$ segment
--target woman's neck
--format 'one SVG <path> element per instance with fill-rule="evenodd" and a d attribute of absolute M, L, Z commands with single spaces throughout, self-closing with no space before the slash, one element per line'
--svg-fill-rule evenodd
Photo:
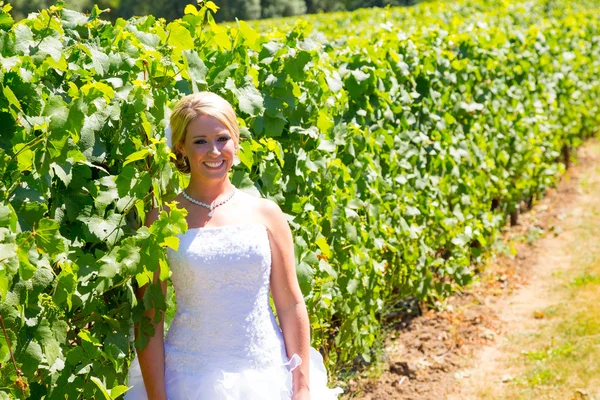
<path fill-rule="evenodd" d="M 209 204 L 213 203 L 220 196 L 229 194 L 234 188 L 233 184 L 227 178 L 219 182 L 196 182 L 191 180 L 185 191 L 188 195 L 196 200 Z"/>

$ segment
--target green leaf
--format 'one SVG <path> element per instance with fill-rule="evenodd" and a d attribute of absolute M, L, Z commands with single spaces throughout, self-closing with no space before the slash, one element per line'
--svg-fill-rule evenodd
<path fill-rule="evenodd" d="M 82 26 L 88 23 L 88 17 L 82 13 L 67 9 L 63 9 L 61 12 L 61 18 L 63 22 L 63 25 L 65 28 L 72 29 L 76 28 L 78 26 Z"/>
<path fill-rule="evenodd" d="M 295 56 L 287 59 L 285 63 L 284 69 L 289 75 L 293 80 L 299 82 L 305 79 L 305 74 L 304 69 L 308 62 L 311 61 L 311 54 L 306 51 L 298 51 Z"/>
<path fill-rule="evenodd" d="M 13 26 L 14 22 L 13 18 L 9 14 L 2 12 L 0 14 L 0 29 L 7 31 Z"/>
<path fill-rule="evenodd" d="M 261 181 L 268 191 L 272 192 L 275 191 L 281 175 L 281 171 L 279 167 L 276 163 L 272 162 L 268 162 L 265 164 L 261 165 Z"/>
<path fill-rule="evenodd" d="M 83 330 L 80 331 L 77 335 L 78 337 L 87 342 L 93 345 L 93 346 L 100 347 L 102 346 L 99 340 L 95 337 L 91 335 L 89 330 Z"/>
<path fill-rule="evenodd" d="M 118 398 L 120 396 L 124 393 L 129 389 L 127 386 L 121 385 L 117 385 L 110 390 L 110 396 L 114 399 Z"/>
<path fill-rule="evenodd" d="M 41 347 L 38 342 L 34 340 L 30 340 L 27 344 L 24 350 L 14 356 L 18 357 L 24 374 L 28 375 L 32 374 L 36 370 L 43 359 L 43 352 Z"/>
<path fill-rule="evenodd" d="M 41 42 L 38 46 L 39 52 L 36 56 L 38 57 L 43 56 L 44 58 L 48 55 L 56 62 L 60 61 L 62 57 L 63 46 L 61 41 L 57 38 L 50 36 L 46 36 Z"/>
<path fill-rule="evenodd" d="M 238 188 L 256 196 L 256 197 L 260 197 L 260 193 L 256 187 L 254 183 L 250 178 L 248 172 L 240 169 L 238 169 L 233 172 L 231 179 L 232 184 L 237 188 Z"/>
<path fill-rule="evenodd" d="M 184 15 L 190 14 L 194 15 L 198 15 L 198 11 L 195 6 L 191 4 L 187 4 L 184 9 Z"/>
<path fill-rule="evenodd" d="M 257 32 L 253 29 L 245 22 L 241 20 L 238 20 L 238 27 L 246 45 L 250 47 L 254 47 L 256 43 L 260 36 Z"/>
<path fill-rule="evenodd" d="M 322 252 L 324 254 L 329 258 L 331 258 L 332 254 L 332 253 L 326 238 L 324 237 L 319 237 L 315 242 L 319 248 Z"/>
<path fill-rule="evenodd" d="M 112 213 L 107 218 L 103 218 L 96 216 L 87 217 L 83 216 L 78 217 L 77 219 L 84 223 L 86 229 L 92 236 L 91 240 L 95 239 L 101 241 L 106 241 L 110 243 L 114 243 L 123 235 L 123 231 L 122 227 L 125 222 L 122 215 Z"/>
<path fill-rule="evenodd" d="M 264 101 L 262 96 L 260 92 L 253 86 L 247 85 L 247 86 L 233 90 L 238 101 L 239 109 L 245 113 L 251 116 L 256 116 L 261 113 L 264 109 Z"/>
<path fill-rule="evenodd" d="M 265 135 L 269 137 L 277 137 L 281 136 L 285 127 L 287 120 L 281 114 L 276 117 L 272 117 L 268 115 L 263 116 L 264 121 L 264 125 Z"/>
<path fill-rule="evenodd" d="M 320 260 L 319 261 L 319 269 L 326 274 L 326 276 L 332 277 L 333 279 L 337 279 L 338 276 L 337 273 L 331 265 L 330 263 L 323 259 L 322 259 Z"/>
<path fill-rule="evenodd" d="M 275 154 L 281 166 L 284 166 L 284 154 L 283 149 L 281 143 L 275 140 L 271 139 L 266 139 L 267 148 Z"/>
<path fill-rule="evenodd" d="M 328 113 L 324 111 L 320 111 L 318 115 L 317 123 L 317 127 L 321 133 L 326 133 L 331 129 L 333 128 L 334 124 L 334 123 L 331 117 Z"/>
<path fill-rule="evenodd" d="M 36 266 L 31 263 L 29 259 L 30 255 L 34 258 L 37 258 L 37 252 L 33 249 L 35 241 L 31 239 L 28 232 L 17 236 L 17 242 L 18 248 L 17 252 L 18 256 L 18 265 L 19 275 L 22 279 L 27 280 L 32 278 L 36 270 Z"/>
<path fill-rule="evenodd" d="M 4 269 L 0 269 L 0 300 L 5 301 L 6 301 L 6 297 L 8 292 L 9 286 L 11 282 L 9 284 L 9 279 L 7 276 L 7 271 Z M 2 360 L 0 356 L 0 363 L 2 363 Z"/>
<path fill-rule="evenodd" d="M 119 197 L 123 198 L 127 196 L 134 196 L 141 199 L 145 197 L 149 191 L 152 183 L 150 174 L 146 171 L 140 171 L 132 165 L 126 165 L 122 170 L 120 174 L 116 177 L 115 181 Z"/>
<path fill-rule="evenodd" d="M 247 141 L 241 141 L 240 144 L 240 148 L 238 154 L 240 161 L 249 169 L 247 170 L 251 170 L 253 165 L 253 153 L 251 149 L 251 145 L 252 144 Z"/>
<path fill-rule="evenodd" d="M 358 280 L 354 279 L 350 279 L 347 284 L 346 289 L 349 294 L 355 294 L 358 287 L 359 287 L 360 283 Z"/>
<path fill-rule="evenodd" d="M 343 83 L 340 78 L 339 74 L 335 74 L 331 77 L 326 77 L 326 81 L 330 90 L 335 93 L 339 91 L 343 88 Z"/>
<path fill-rule="evenodd" d="M 321 150 L 331 153 L 336 151 L 337 147 L 334 142 L 324 139 L 322 139 L 318 145 L 318 149 Z"/>
<path fill-rule="evenodd" d="M 120 266 L 116 260 L 116 256 L 115 252 L 110 252 L 112 253 L 107 254 L 101 258 L 98 262 L 100 266 L 98 270 L 98 276 L 108 278 L 113 278 L 118 272 L 119 274 Z"/>
<path fill-rule="evenodd" d="M 146 309 L 153 309 L 162 311 L 166 310 L 166 300 L 164 294 L 163 296 L 161 285 L 157 283 L 153 283 L 148 286 L 144 294 L 144 304 Z M 154 323 L 159 322 L 161 317 L 159 312 L 156 311 Z"/>
<path fill-rule="evenodd" d="M 208 69 L 198 55 L 197 51 L 191 50 L 186 50 L 182 52 L 188 72 L 192 81 L 192 85 L 194 92 L 198 92 L 198 85 L 205 85 L 207 84 L 205 79 Z"/>
<path fill-rule="evenodd" d="M 138 269 L 140 261 L 140 256 L 139 251 L 135 244 L 128 242 L 128 239 L 126 239 L 121 247 L 117 250 L 117 254 L 116 261 L 121 264 L 122 269 L 124 274 L 135 275 L 133 274 L 139 273 Z"/>
<path fill-rule="evenodd" d="M 70 183 L 73 177 L 72 174 L 72 168 L 71 170 L 72 165 L 69 163 L 60 164 L 56 163 L 51 163 L 51 167 L 58 178 L 63 182 L 65 186 L 69 186 Z"/>
<path fill-rule="evenodd" d="M 115 96 L 114 89 L 110 86 L 102 82 L 94 82 L 92 83 L 88 83 L 81 87 L 81 92 L 87 97 L 92 97 L 87 100 L 90 101 L 97 96 L 94 96 L 95 92 L 103 96 L 108 104 Z M 89 95 L 92 94 L 92 96 Z"/>
<path fill-rule="evenodd" d="M 35 332 L 35 339 L 39 342 L 43 349 L 46 361 L 49 365 L 53 365 L 56 360 L 61 354 L 61 350 L 60 346 L 55 337 L 53 332 L 47 322 L 42 322 L 41 326 L 38 326 Z"/>
<path fill-rule="evenodd" d="M 310 265 L 302 261 L 297 265 L 296 270 L 297 277 L 300 285 L 301 290 L 304 296 L 307 296 L 310 292 L 312 287 L 312 283 L 314 271 Z"/>
<path fill-rule="evenodd" d="M 8 344 L 6 340 L 7 335 L 12 347 L 14 352 L 14 345 L 17 341 L 16 340 L 16 336 L 12 330 L 7 328 L 6 331 L 6 337 L 4 334 L 0 334 L 0 364 L 3 364 L 10 360 L 10 352 Z"/>
<path fill-rule="evenodd" d="M 35 230 L 35 236 L 37 248 L 42 254 L 46 253 L 55 258 L 57 255 L 66 251 L 64 239 L 60 234 L 59 230 L 60 226 L 56 221 L 46 218 L 40 220 Z"/>
<path fill-rule="evenodd" d="M 27 25 L 23 24 L 18 24 L 12 28 L 15 36 L 16 51 L 23 54 L 28 55 L 30 54 L 30 49 L 35 47 L 33 32 L 31 30 Z"/>
<path fill-rule="evenodd" d="M 0 245 L 0 262 L 2 262 L 7 259 L 14 257 L 17 255 L 17 247 L 16 243 L 3 243 L 1 244 Z"/>
<path fill-rule="evenodd" d="M 57 96 L 52 96 L 47 100 L 43 115 L 50 117 L 50 129 L 60 129 L 64 127 L 67 121 L 69 114 L 69 109 L 64 101 L 61 97 Z"/>
<path fill-rule="evenodd" d="M 226 29 L 218 25 L 211 19 L 208 20 L 211 30 L 212 36 L 212 40 L 218 45 L 221 50 L 229 51 L 232 50 L 232 40 L 228 34 Z"/>
<path fill-rule="evenodd" d="M 90 45 L 89 50 L 91 54 L 91 59 L 94 69 L 98 75 L 103 76 L 108 73 L 110 66 L 110 60 L 108 56 L 101 50 L 91 46 Z"/>
<path fill-rule="evenodd" d="M 155 332 L 154 324 L 152 322 L 148 317 L 144 316 L 140 322 L 138 326 L 138 335 L 136 339 L 135 344 L 136 348 L 140 349 L 144 349 L 147 345 L 150 338 L 154 336 Z"/>
<path fill-rule="evenodd" d="M 179 55 L 184 50 L 189 50 L 194 48 L 194 41 L 188 29 L 183 26 L 179 21 L 175 21 L 170 23 L 167 27 L 169 34 L 168 44 L 174 47 L 174 52 Z"/>
<path fill-rule="evenodd" d="M 148 156 L 150 153 L 150 149 L 148 148 L 143 148 L 143 149 L 133 153 L 128 156 L 123 164 L 123 166 L 125 166 L 130 163 L 133 162 L 141 160 Z"/>
<path fill-rule="evenodd" d="M 63 266 L 63 269 L 56 279 L 56 285 L 55 290 L 53 295 L 53 299 L 56 305 L 60 305 L 65 302 L 66 302 L 70 311 L 72 307 L 72 297 L 74 293 L 77 286 L 77 276 L 73 272 L 70 267 Z"/>
<path fill-rule="evenodd" d="M 11 89 L 7 86 L 3 87 L 3 93 L 6 99 L 10 105 L 12 105 L 19 110 L 23 109 L 22 108 L 20 103 Z"/>
<path fill-rule="evenodd" d="M 106 400 L 111 400 L 113 399 L 108 391 L 100 379 L 94 376 L 93 376 L 89 378 L 98 388 Z"/>
<path fill-rule="evenodd" d="M 164 238 L 163 242 L 159 244 L 162 246 L 169 247 L 175 251 L 177 251 L 179 246 L 179 238 L 175 236 L 171 236 Z"/>
<path fill-rule="evenodd" d="M 213 1 L 206 1 L 204 4 L 205 7 L 210 10 L 214 13 L 216 13 L 220 7 L 216 5 Z"/>

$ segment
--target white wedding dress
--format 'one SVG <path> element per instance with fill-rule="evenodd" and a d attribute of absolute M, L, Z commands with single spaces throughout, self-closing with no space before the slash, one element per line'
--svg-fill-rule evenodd
<path fill-rule="evenodd" d="M 245 223 L 225 226 L 190 229 L 180 236 L 179 251 L 166 250 L 172 272 L 172 280 L 177 298 L 178 308 L 165 340 L 165 380 L 168 400 L 289 400 L 292 395 L 292 370 L 304 361 L 296 354 L 288 359 L 281 330 L 277 324 L 269 303 L 269 289 L 271 266 L 271 253 L 266 226 L 256 223 Z M 310 383 L 312 400 L 336 399 L 341 390 L 327 388 L 327 376 L 321 355 L 312 347 L 310 353 Z M 147 399 L 139 364 L 136 356 L 129 371 L 129 390 L 125 396 L 126 400 Z"/>

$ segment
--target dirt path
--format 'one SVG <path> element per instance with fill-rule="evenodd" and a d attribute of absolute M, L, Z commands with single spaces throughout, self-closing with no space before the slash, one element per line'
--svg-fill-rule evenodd
<path fill-rule="evenodd" d="M 469 367 L 460 374 L 458 393 L 447 397 L 452 400 L 494 398 L 507 398 L 507 387 L 515 378 L 523 374 L 523 368 L 518 362 L 519 354 L 515 354 L 514 350 L 528 351 L 519 347 L 522 337 L 529 344 L 536 343 L 526 338 L 537 335 L 543 337 L 542 331 L 548 330 L 545 311 L 551 309 L 567 299 L 566 293 L 562 288 L 566 277 L 572 278 L 581 268 L 581 255 L 586 252 L 600 252 L 596 244 L 600 241 L 600 237 L 590 237 L 585 233 L 592 228 L 600 226 L 600 214 L 596 211 L 600 201 L 600 145 L 596 141 L 582 149 L 581 154 L 583 165 L 571 174 L 560 188 L 557 196 L 549 202 L 551 207 L 555 207 L 556 223 L 560 223 L 560 234 L 548 235 L 535 243 L 530 268 L 531 277 L 526 285 L 512 295 L 502 299 L 492 307 L 498 315 L 502 325 L 502 336 L 491 345 L 482 348 L 475 352 Z M 584 389 L 579 396 L 573 392 L 573 398 L 592 398 L 590 393 Z"/>
<path fill-rule="evenodd" d="M 463 294 L 451 297 L 442 307 L 442 311 L 430 311 L 416 317 L 398 321 L 390 332 L 386 345 L 387 360 L 382 367 L 384 372 L 376 379 L 358 378 L 351 386 L 344 399 L 386 400 L 397 399 L 419 400 L 424 399 L 489 399 L 536 398 L 572 398 L 551 395 L 552 390 L 533 390 L 522 396 L 513 388 L 527 381 L 519 378 L 525 374 L 526 363 L 520 361 L 527 349 L 535 348 L 539 341 L 548 341 L 551 354 L 554 332 L 549 330 L 551 318 L 545 314 L 568 299 L 569 292 L 561 289 L 582 267 L 582 255 L 592 247 L 600 258 L 600 143 L 592 140 L 579 150 L 579 165 L 570 169 L 556 189 L 552 190 L 529 212 L 521 216 L 519 226 L 508 229 L 498 247 L 498 256 L 489 262 L 479 281 Z M 583 388 L 573 399 L 596 399 Z M 598 227 L 598 234 L 589 235 L 590 226 Z"/>

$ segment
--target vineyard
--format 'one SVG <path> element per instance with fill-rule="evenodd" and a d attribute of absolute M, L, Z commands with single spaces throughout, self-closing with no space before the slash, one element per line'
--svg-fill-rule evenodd
<path fill-rule="evenodd" d="M 288 215 L 295 239 L 297 271 L 310 315 L 313 344 L 323 352 L 333 378 L 375 360 L 386 314 L 406 297 L 433 302 L 470 283 L 507 220 L 517 223 L 519 212 L 531 206 L 568 169 L 573 149 L 598 132 L 600 124 L 600 3 L 594 0 L 558 1 L 461 0 L 454 2 L 429 2 L 410 8 L 387 8 L 246 23 L 215 24 L 215 4 L 187 5 L 184 18 L 168 23 L 151 15 L 108 23 L 97 6 L 89 16 L 66 9 L 62 3 L 15 23 L 9 4 L 0 4 L 0 293 L 0 398 L 118 398 L 127 389 L 125 379 L 133 353 L 133 323 L 141 323 L 140 346 L 154 331 L 150 320 L 142 317 L 146 308 L 166 310 L 171 317 L 176 306 L 172 289 L 165 300 L 158 284 L 151 284 L 142 302 L 135 300 L 134 287 L 148 283 L 156 270 L 166 280 L 170 273 L 163 249 L 178 247 L 177 234 L 186 231 L 185 211 L 169 203 L 188 182 L 175 168 L 163 135 L 171 108 L 181 96 L 204 89 L 217 92 L 234 104 L 242 130 L 240 161 L 231 174 L 235 186 L 276 201 Z M 174 206 L 149 228 L 142 225 L 147 211 L 164 203 Z"/>

